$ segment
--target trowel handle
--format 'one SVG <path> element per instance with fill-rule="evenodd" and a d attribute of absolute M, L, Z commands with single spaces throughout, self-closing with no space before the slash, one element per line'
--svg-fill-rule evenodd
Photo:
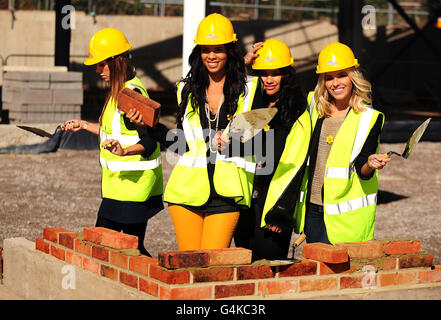
<path fill-rule="evenodd" d="M 75 122 L 73 125 L 74 128 L 76 128 L 80 127 L 80 123 L 79 122 Z M 64 124 L 60 124 L 61 129 L 64 130 L 65 126 Z"/>
<path fill-rule="evenodd" d="M 306 238 L 306 236 L 303 232 L 295 241 L 293 245 L 294 248 L 298 247 Z"/>

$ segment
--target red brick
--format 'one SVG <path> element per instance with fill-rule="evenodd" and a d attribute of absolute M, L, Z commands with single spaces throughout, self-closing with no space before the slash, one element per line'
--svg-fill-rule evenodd
<path fill-rule="evenodd" d="M 383 244 L 381 241 L 371 240 L 372 241 L 360 242 L 338 243 L 336 245 L 347 249 L 349 257 L 352 258 L 375 258 L 383 256 Z"/>
<path fill-rule="evenodd" d="M 212 298 L 212 286 L 194 287 L 176 288 L 172 288 L 160 286 L 160 300 L 195 300 L 208 299 Z"/>
<path fill-rule="evenodd" d="M 348 272 L 354 272 L 356 268 L 351 268 L 350 263 L 348 260 L 347 262 L 334 264 L 330 263 L 319 262 L 320 266 L 320 269 L 319 274 L 321 275 L 332 274 Z"/>
<path fill-rule="evenodd" d="M 190 272 L 187 270 L 171 270 L 163 269 L 156 265 L 150 265 L 150 278 L 152 278 L 168 284 L 182 284 L 189 283 L 190 281 Z"/>
<path fill-rule="evenodd" d="M 278 267 L 279 275 L 279 277 L 289 277 L 296 276 L 311 275 L 315 275 L 317 272 L 317 262 L 315 261 L 305 260 L 301 260 L 301 262 L 299 263 L 295 263 L 291 265 L 281 266 Z"/>
<path fill-rule="evenodd" d="M 84 228 L 83 232 L 83 236 L 84 240 L 92 242 L 98 244 L 116 249 L 138 249 L 138 239 L 136 236 L 130 235 L 113 230 L 108 229 L 100 227 L 94 227 L 92 228 Z"/>
<path fill-rule="evenodd" d="M 100 272 L 101 276 L 117 281 L 118 279 L 118 270 L 110 266 L 109 266 L 102 264 L 101 264 L 100 268 Z"/>
<path fill-rule="evenodd" d="M 243 284 L 221 285 L 216 285 L 214 289 L 214 291 L 215 299 L 231 297 L 238 296 L 247 296 L 254 295 L 255 293 L 255 284 L 253 283 L 245 283 Z"/>
<path fill-rule="evenodd" d="M 298 285 L 298 280 L 280 280 L 276 281 L 263 281 L 258 283 L 257 292 L 258 290 L 258 295 L 267 296 L 267 295 L 278 294 L 292 293 L 296 293 L 296 292 Z"/>
<path fill-rule="evenodd" d="M 158 260 L 147 256 L 142 255 L 140 256 L 133 256 L 129 258 L 129 270 L 136 272 L 143 275 L 149 276 L 149 265 L 153 264 L 157 265 L 158 264 Z"/>
<path fill-rule="evenodd" d="M 120 282 L 128 286 L 132 287 L 136 289 L 138 288 L 138 277 L 132 274 L 127 273 L 122 271 L 121 270 L 119 274 L 120 276 Z"/>
<path fill-rule="evenodd" d="M 82 256 L 72 252 L 68 250 L 66 250 L 66 257 L 65 261 L 70 264 L 77 266 L 81 268 L 82 266 Z"/>
<path fill-rule="evenodd" d="M 74 248 L 74 241 L 77 235 L 77 233 L 73 232 L 60 232 L 58 238 L 59 236 L 59 244 L 73 250 Z"/>
<path fill-rule="evenodd" d="M 416 274 L 415 272 L 406 272 L 400 271 L 402 272 L 388 273 L 383 273 L 378 275 L 380 281 L 380 285 L 382 286 L 386 286 L 397 285 L 413 283 L 415 282 Z"/>
<path fill-rule="evenodd" d="M 108 262 L 109 260 L 109 250 L 106 249 L 101 247 L 93 246 L 92 249 L 92 257 L 103 261 Z"/>
<path fill-rule="evenodd" d="M 234 274 L 234 270 L 235 269 L 231 268 L 217 267 L 219 268 L 204 268 L 196 269 L 192 271 L 193 276 L 193 280 L 195 283 L 202 282 L 226 281 L 230 281 L 233 280 Z"/>
<path fill-rule="evenodd" d="M 421 249 L 421 242 L 418 240 L 402 240 L 396 239 L 398 240 L 378 240 L 383 242 L 385 253 L 389 255 L 408 254 L 415 253 L 419 253 Z"/>
<path fill-rule="evenodd" d="M 258 279 L 273 278 L 275 275 L 272 268 L 268 265 L 264 266 L 246 266 L 238 267 L 237 270 L 237 280 Z"/>
<path fill-rule="evenodd" d="M 139 280 L 139 290 L 144 292 L 155 297 L 159 297 L 159 285 L 156 283 L 152 281 L 140 277 Z"/>
<path fill-rule="evenodd" d="M 42 238 L 37 238 L 35 242 L 36 244 L 36 250 L 42 251 L 43 252 L 47 254 L 51 253 L 50 252 L 50 244 L 47 242 Z"/>
<path fill-rule="evenodd" d="M 366 275 L 359 275 L 357 276 L 342 276 L 340 279 L 340 289 L 355 288 L 363 288 L 363 279 L 364 279 Z"/>
<path fill-rule="evenodd" d="M 53 245 L 50 245 L 50 254 L 55 257 L 59 259 L 64 261 L 65 259 L 65 250 L 61 248 L 59 248 Z"/>
<path fill-rule="evenodd" d="M 75 239 L 74 244 L 74 250 L 79 253 L 82 254 L 89 256 L 91 256 L 92 252 L 92 246 L 81 240 L 77 239 Z"/>
<path fill-rule="evenodd" d="M 123 268 L 128 269 L 129 267 L 129 258 L 127 255 L 120 253 L 112 251 L 110 251 L 110 257 L 109 261 L 110 263 L 120 267 Z"/>
<path fill-rule="evenodd" d="M 393 270 L 397 269 L 397 265 L 398 259 L 395 257 L 385 257 L 381 260 L 383 260 L 382 270 Z"/>
<path fill-rule="evenodd" d="M 337 277 L 333 277 L 331 278 L 324 278 L 304 279 L 300 279 L 299 282 L 299 292 L 316 291 L 329 290 L 336 289 L 337 287 Z"/>
<path fill-rule="evenodd" d="M 437 282 L 441 282 L 441 266 L 435 266 L 433 270 L 429 270 L 423 271 L 418 272 L 418 283 Z"/>
<path fill-rule="evenodd" d="M 418 254 L 414 254 L 400 255 L 398 258 L 398 266 L 401 270 L 403 268 L 424 267 L 428 267 L 432 266 L 433 262 L 433 255 L 424 253 L 420 253 Z"/>
<path fill-rule="evenodd" d="M 345 248 L 328 244 L 320 243 L 307 243 L 303 245 L 303 257 L 314 260 L 330 263 L 343 263 L 348 261 L 349 259 L 347 250 Z"/>
<path fill-rule="evenodd" d="M 83 269 L 90 271 L 94 273 L 99 274 L 100 268 L 100 264 L 97 262 L 86 257 L 83 257 Z"/>
<path fill-rule="evenodd" d="M 43 231 L 43 238 L 49 241 L 56 243 L 58 243 L 58 237 L 59 233 L 64 232 L 72 232 L 72 231 L 62 228 L 45 228 Z"/>
<path fill-rule="evenodd" d="M 226 248 L 222 249 L 214 249 L 206 250 L 209 255 L 209 266 L 226 265 L 233 265 L 250 264 L 252 260 L 252 251 L 248 249 L 242 248 Z"/>
<path fill-rule="evenodd" d="M 188 251 L 162 252 L 158 253 L 159 266 L 169 269 L 175 269 L 195 267 L 208 267 L 210 263 L 209 254 L 205 251 L 201 251 L 192 250 Z"/>

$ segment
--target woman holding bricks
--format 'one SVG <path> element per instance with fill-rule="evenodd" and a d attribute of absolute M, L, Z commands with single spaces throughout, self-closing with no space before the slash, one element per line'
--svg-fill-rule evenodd
<path fill-rule="evenodd" d="M 256 99 L 254 95 L 258 78 L 247 78 L 243 56 L 240 51 L 231 21 L 219 14 L 211 14 L 202 20 L 198 28 L 195 41 L 196 45 L 189 58 L 191 69 L 183 81 L 178 84 L 177 96 L 178 102 L 178 111 L 177 115 L 178 129 L 182 129 L 185 143 L 184 149 L 181 153 L 168 181 L 164 194 L 175 229 L 179 250 L 191 250 L 229 247 L 239 216 L 240 208 L 250 206 L 255 163 L 246 157 L 238 155 L 228 157 L 229 147 L 225 153 L 218 152 L 218 146 L 225 144 L 219 133 L 225 130 L 230 120 L 234 115 L 251 109 Z M 214 139 L 216 144 L 209 143 Z"/>
<path fill-rule="evenodd" d="M 371 107 L 371 85 L 358 69 L 359 64 L 351 49 L 342 43 L 334 42 L 325 47 L 320 53 L 316 72 L 319 76 L 315 91 L 308 94 L 308 102 L 311 115 L 313 132 L 310 146 L 308 163 L 302 184 L 301 192 L 295 212 L 296 225 L 295 232 L 305 232 L 307 241 L 329 243 L 367 241 L 373 238 L 378 184 L 378 170 L 382 169 L 390 159 L 378 154 L 380 133 L 384 122 L 384 115 Z"/>
<path fill-rule="evenodd" d="M 293 213 L 296 196 L 299 191 L 302 174 L 303 165 L 306 159 L 311 131 L 309 113 L 306 108 L 306 99 L 297 83 L 295 71 L 293 67 L 294 61 L 288 47 L 284 42 L 274 39 L 269 39 L 263 43 L 258 43 L 253 46 L 258 48 L 252 67 L 261 79 L 261 84 L 264 90 L 264 97 L 265 105 L 269 108 L 277 108 L 278 112 L 270 122 L 266 131 L 262 131 L 262 146 L 273 147 L 269 150 L 262 150 L 262 154 L 272 153 L 273 158 L 270 164 L 267 160 L 264 166 L 256 170 L 251 208 L 242 212 L 236 230 L 234 238 L 236 246 L 252 249 L 252 260 L 267 259 L 271 260 L 286 259 L 288 254 L 290 241 L 294 225 Z M 279 199 L 288 181 L 293 181 L 288 191 L 290 197 L 286 198 L 282 203 Z M 262 162 L 257 152 L 256 157 L 256 163 Z"/>
<path fill-rule="evenodd" d="M 82 120 L 71 119 L 65 122 L 63 130 L 75 132 L 85 130 L 100 136 L 100 161 L 102 169 L 102 200 L 98 213 L 96 226 L 124 232 L 138 237 L 140 253 L 150 256 L 143 244 L 148 220 L 157 213 L 163 209 L 162 197 L 163 191 L 163 181 L 160 150 L 159 144 L 154 137 L 153 128 L 136 126 L 117 108 L 117 95 L 124 88 L 129 88 L 147 97 L 148 93 L 141 82 L 136 76 L 134 68 L 131 64 L 129 51 L 131 45 L 120 31 L 112 28 L 106 28 L 96 33 L 90 41 L 89 49 L 90 57 L 84 61 L 84 65 L 96 65 L 96 71 L 102 79 L 110 84 L 110 90 L 108 95 L 98 123 L 92 123 Z"/>

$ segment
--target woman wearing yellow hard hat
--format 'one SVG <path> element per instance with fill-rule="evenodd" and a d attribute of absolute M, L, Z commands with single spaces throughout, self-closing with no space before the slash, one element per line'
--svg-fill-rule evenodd
<path fill-rule="evenodd" d="M 231 21 L 219 14 L 211 14 L 200 21 L 195 39 L 195 46 L 189 58 L 190 70 L 185 78 L 178 84 L 177 97 L 178 102 L 177 123 L 186 143 L 186 149 L 181 152 L 178 161 L 174 167 L 165 189 L 164 200 L 168 203 L 168 207 L 174 226 L 179 250 L 190 250 L 220 248 L 229 247 L 241 207 L 250 205 L 255 163 L 240 155 L 233 156 L 218 152 L 218 144 L 223 144 L 219 134 L 227 128 L 230 120 L 234 115 L 252 109 L 257 82 L 257 78 L 247 78 L 243 56 L 237 43 L 237 39 Z M 214 140 L 215 146 L 210 142 Z"/>
<path fill-rule="evenodd" d="M 294 63 L 290 50 L 284 42 L 276 39 L 269 39 L 262 43 L 255 43 L 254 48 L 258 47 L 251 67 L 260 78 L 264 93 L 265 105 L 270 108 L 277 108 L 278 112 L 270 122 L 266 130 L 262 132 L 262 145 L 267 147 L 263 154 L 271 153 L 273 157 L 269 163 L 268 158 L 263 167 L 256 170 L 252 203 L 250 209 L 242 211 L 234 237 L 235 245 L 252 249 L 252 260 L 268 259 L 272 260 L 287 259 L 291 237 L 294 225 L 293 212 L 295 204 L 295 198 L 299 191 L 302 168 L 306 159 L 311 131 L 309 113 L 306 107 L 306 99 L 296 80 L 296 74 L 293 67 Z M 280 201 L 284 193 L 290 193 L 288 200 Z M 256 162 L 264 162 L 259 159 L 261 155 L 257 151 L 256 156 Z"/>
<path fill-rule="evenodd" d="M 308 166 L 302 183 L 301 192 L 295 213 L 296 224 L 295 233 L 305 232 L 307 242 L 317 242 L 330 243 L 366 241 L 373 239 L 378 185 L 378 170 L 383 169 L 389 160 L 378 154 L 380 133 L 384 122 L 384 115 L 371 107 L 371 85 L 363 76 L 359 69 L 358 61 L 349 47 L 339 42 L 333 42 L 325 47 L 319 54 L 317 69 L 319 76 L 315 91 L 308 94 L 308 102 L 311 115 L 313 131 L 310 145 Z"/>
<path fill-rule="evenodd" d="M 90 57 L 84 61 L 84 65 L 96 65 L 96 73 L 111 86 L 98 123 L 92 123 L 87 121 L 74 119 L 66 121 L 63 130 L 75 132 L 83 130 L 99 135 L 100 141 L 100 161 L 102 169 L 102 200 L 98 213 L 96 226 L 124 232 L 138 237 L 138 246 L 141 253 L 150 256 L 149 252 L 143 246 L 148 219 L 163 209 L 162 197 L 163 191 L 163 179 L 159 144 L 154 138 L 153 129 L 145 126 L 141 127 L 134 125 L 117 107 L 117 95 L 123 88 L 129 88 L 147 97 L 148 93 L 139 79 L 136 75 L 134 67 L 130 64 L 130 55 L 128 51 L 132 47 L 122 32 L 113 28 L 106 28 L 97 32 L 90 41 L 89 48 Z"/>

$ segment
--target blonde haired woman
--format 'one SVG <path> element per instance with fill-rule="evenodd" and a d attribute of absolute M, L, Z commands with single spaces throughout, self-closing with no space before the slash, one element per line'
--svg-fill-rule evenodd
<path fill-rule="evenodd" d="M 384 115 L 371 107 L 371 85 L 358 69 L 359 65 L 351 49 L 342 43 L 335 42 L 328 45 L 320 52 L 317 69 L 319 77 L 315 90 L 308 95 L 313 131 L 309 153 L 309 161 L 302 184 L 302 191 L 295 212 L 296 224 L 295 233 L 305 232 L 307 242 L 317 242 L 330 243 L 364 241 L 372 239 L 374 232 L 376 201 L 378 186 L 378 170 L 383 169 L 389 160 L 378 154 L 380 133 L 384 122 Z"/>

